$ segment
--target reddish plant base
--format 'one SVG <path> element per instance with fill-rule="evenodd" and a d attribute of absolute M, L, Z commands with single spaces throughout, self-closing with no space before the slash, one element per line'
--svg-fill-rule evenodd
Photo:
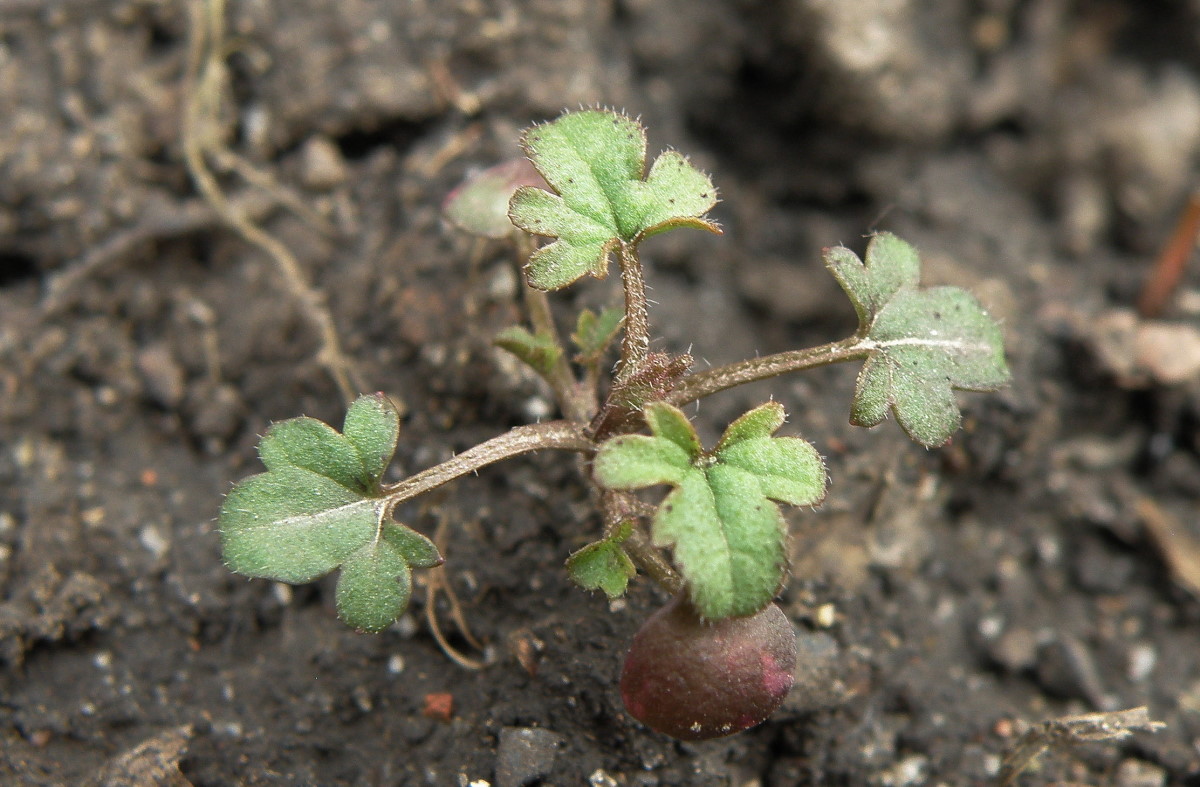
<path fill-rule="evenodd" d="M 622 668 L 621 694 L 629 714 L 654 730 L 682 740 L 700 740 L 730 735 L 761 723 L 780 705 L 792 686 L 797 653 L 794 629 L 780 608 L 773 604 L 751 616 L 706 623 L 701 620 L 683 593 L 650 617 L 636 634 Z"/>

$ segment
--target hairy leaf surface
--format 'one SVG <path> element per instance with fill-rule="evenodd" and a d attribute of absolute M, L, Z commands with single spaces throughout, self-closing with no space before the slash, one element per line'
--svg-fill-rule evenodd
<path fill-rule="evenodd" d="M 914 440 L 929 447 L 944 444 L 961 424 L 961 413 L 952 390 L 994 391 L 1010 380 L 999 326 L 969 292 L 956 287 L 919 288 L 920 260 L 914 247 L 889 233 L 879 233 L 869 242 L 864 261 L 844 246 L 825 250 L 825 263 L 853 302 L 860 321 L 860 346 L 870 352 L 857 381 L 850 422 L 860 426 L 875 426 L 891 411 L 904 431 Z"/>
<path fill-rule="evenodd" d="M 624 595 L 629 581 L 636 573 L 635 566 L 620 544 L 631 533 L 631 525 L 626 523 L 611 536 L 589 544 L 570 555 L 567 561 L 568 572 L 573 581 L 586 590 L 602 590 L 611 599 Z"/>
<path fill-rule="evenodd" d="M 350 625 L 364 631 L 380 631 L 402 614 L 411 593 L 411 569 L 435 566 L 442 561 L 432 543 L 422 535 L 389 520 L 385 499 L 380 494 L 380 480 L 395 450 L 400 416 L 384 395 L 360 396 L 349 408 L 341 434 L 319 420 L 303 417 L 274 424 L 260 441 L 259 451 L 267 471 L 240 481 L 227 496 L 219 516 L 223 553 L 229 569 L 244 575 L 292 583 L 308 582 L 341 567 L 337 593 L 338 614 Z"/>
<path fill-rule="evenodd" d="M 609 253 L 622 244 L 636 245 L 644 237 L 678 226 L 691 226 L 719 232 L 717 226 L 703 216 L 718 201 L 712 181 L 675 150 L 662 153 L 646 173 L 646 134 L 639 122 L 615 112 L 599 109 L 566 113 L 555 121 L 529 129 L 521 141 L 526 154 L 553 191 L 530 187 L 518 188 L 509 204 L 509 217 L 516 226 L 530 233 L 556 239 L 532 255 L 527 271 L 528 282 L 537 289 L 551 290 L 563 288 L 588 273 L 600 279 L 606 275 Z"/>
<path fill-rule="evenodd" d="M 652 434 L 619 436 L 602 444 L 595 460 L 595 474 L 600 483 L 612 489 L 634 489 L 666 483 L 674 487 L 657 509 L 652 525 L 652 537 L 657 546 L 673 546 L 675 560 L 686 581 L 690 597 L 703 618 L 715 619 L 752 614 L 769 604 L 782 583 L 786 565 L 786 523 L 774 500 L 795 505 L 814 505 L 824 497 L 826 476 L 823 463 L 814 446 L 797 437 L 772 437 L 784 421 L 783 407 L 771 402 L 746 413 L 727 428 L 715 450 L 705 452 L 692 425 L 677 407 L 658 401 L 645 407 L 644 415 Z"/>

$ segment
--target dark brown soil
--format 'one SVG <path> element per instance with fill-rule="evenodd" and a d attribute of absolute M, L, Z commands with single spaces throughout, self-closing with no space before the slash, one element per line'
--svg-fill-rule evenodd
<path fill-rule="evenodd" d="M 854 316 L 819 263 L 819 248 L 889 228 L 922 248 L 929 282 L 969 286 L 1004 322 L 1015 383 L 1001 394 L 964 396 L 966 427 L 948 448 L 926 452 L 889 424 L 866 432 L 845 423 L 854 369 L 836 368 L 714 397 L 695 412 L 708 437 L 747 406 L 773 396 L 829 459 L 832 493 L 820 510 L 793 512 L 794 577 L 781 602 L 802 635 L 801 687 L 766 725 L 727 740 L 685 745 L 646 731 L 623 713 L 616 681 L 623 649 L 641 620 L 666 599 L 643 579 L 620 604 L 578 591 L 561 570 L 565 557 L 599 532 L 573 465 L 546 455 L 491 468 L 399 512 L 416 529 L 445 534 L 446 573 L 483 653 L 446 626 L 455 647 L 489 664 L 474 672 L 447 659 L 424 623 L 425 587 L 400 625 L 379 636 L 355 635 L 335 619 L 328 580 L 296 589 L 233 576 L 222 567 L 213 521 L 223 492 L 257 467 L 253 445 L 270 421 L 305 414 L 339 423 L 345 402 L 317 357 L 318 339 L 270 259 L 229 230 L 190 181 L 179 138 L 187 95 L 188 3 L 150 0 L 9 0 L 0 4 L 0 737 L 2 784 L 385 785 L 989 785 L 1025 725 L 1068 714 L 1148 705 L 1163 731 L 1045 753 L 1019 784 L 1200 784 L 1200 608 L 1195 581 L 1200 491 L 1200 382 L 1120 375 L 1093 326 L 1132 303 L 1197 178 L 1200 147 L 1200 2 L 1180 0 L 705 1 L 685 0 L 230 0 L 228 89 L 216 127 L 228 148 L 279 185 L 264 192 L 233 172 L 219 177 L 231 200 L 294 253 L 326 302 L 363 387 L 401 401 L 406 414 L 395 474 L 414 471 L 546 411 L 545 391 L 487 340 L 520 316 L 509 251 L 500 243 L 479 247 L 441 221 L 440 200 L 467 172 L 515 155 L 519 129 L 584 103 L 620 107 L 647 122 L 653 150 L 677 146 L 715 176 L 725 237 L 679 232 L 646 243 L 659 346 L 714 363 L 842 338 Z M 1164 318 L 1190 331 L 1198 320 L 1197 274 L 1189 274 Z M 555 299 L 563 315 L 612 296 L 613 282 L 584 284 Z M 430 694 L 453 696 L 448 720 L 424 714 Z M 287 206 L 285 192 L 323 218 L 327 228 Z"/>

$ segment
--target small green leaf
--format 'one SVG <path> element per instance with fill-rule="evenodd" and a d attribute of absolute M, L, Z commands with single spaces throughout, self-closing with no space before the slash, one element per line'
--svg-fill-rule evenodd
<path fill-rule="evenodd" d="M 494 344 L 508 351 L 532 368 L 545 378 L 550 376 L 562 353 L 552 337 L 545 334 L 534 334 L 520 326 L 513 326 L 500 331 L 493 340 Z"/>
<path fill-rule="evenodd" d="M 544 186 L 545 182 L 526 158 L 506 161 L 471 175 L 448 195 L 443 205 L 443 212 L 450 221 L 462 230 L 477 236 L 499 239 L 509 236 L 516 230 L 508 216 L 508 204 L 515 190 L 521 186 Z"/>
<path fill-rule="evenodd" d="M 568 572 L 573 581 L 586 590 L 601 589 L 611 600 L 624 595 L 629 581 L 637 573 L 634 565 L 620 544 L 631 533 L 631 524 L 625 523 L 616 533 L 609 537 L 589 544 L 571 555 L 567 561 Z"/>
<path fill-rule="evenodd" d="M 230 569 L 243 575 L 293 583 L 308 582 L 342 567 L 337 593 L 338 612 L 347 623 L 361 630 L 377 631 L 394 621 L 406 606 L 411 589 L 411 568 L 437 565 L 441 559 L 432 543 L 416 532 L 388 520 L 387 500 L 380 495 L 380 480 L 394 452 L 399 430 L 399 414 L 383 394 L 360 397 L 349 407 L 342 434 L 314 418 L 299 418 L 274 424 L 260 442 L 260 454 L 268 471 L 242 480 L 228 493 L 218 518 L 224 558 Z"/>
<path fill-rule="evenodd" d="M 607 109 L 566 113 L 553 122 L 526 130 L 522 143 L 527 155 L 554 193 L 531 187 L 518 188 L 509 204 L 509 215 L 514 225 L 530 233 L 557 239 L 532 255 L 527 271 L 530 285 L 543 290 L 561 289 L 588 273 L 600 279 L 606 275 L 609 253 L 622 244 L 635 245 L 644 237 L 678 226 L 690 226 L 720 232 L 716 225 L 703 216 L 718 200 L 709 177 L 691 165 L 684 156 L 671 150 L 660 155 L 646 174 L 646 135 L 639 122 Z"/>
<path fill-rule="evenodd" d="M 644 415 L 652 434 L 619 436 L 603 443 L 594 461 L 594 474 L 600 484 L 613 489 L 634 489 L 666 483 L 674 487 L 656 511 L 651 535 L 656 546 L 673 546 L 675 559 L 685 578 L 691 600 L 704 618 L 715 619 L 752 614 L 767 605 L 781 586 L 786 566 L 786 524 L 774 500 L 797 505 L 812 505 L 824 498 L 826 479 L 824 465 L 814 446 L 797 437 L 772 437 L 785 420 L 782 406 L 772 402 L 750 411 L 729 426 L 714 451 L 705 453 L 693 428 L 681 410 L 661 401 L 645 407 Z"/>
<path fill-rule="evenodd" d="M 903 430 L 914 440 L 929 447 L 944 444 L 961 424 L 961 414 L 952 390 L 994 391 L 1009 381 L 1000 328 L 971 294 L 955 287 L 918 289 L 920 260 L 914 247 L 889 233 L 879 233 L 868 244 L 865 262 L 843 246 L 825 250 L 825 263 L 852 301 L 860 318 L 859 347 L 871 351 L 858 378 L 850 422 L 860 426 L 875 426 L 892 411 Z"/>
<path fill-rule="evenodd" d="M 392 624 L 407 608 L 412 590 L 411 567 L 427 568 L 440 564 L 441 560 L 432 542 L 408 528 L 391 523 L 385 523 L 380 538 L 371 540 L 347 558 L 342 564 L 335 595 L 338 613 L 344 622 L 360 631 L 378 632 Z M 422 556 L 414 561 L 414 553 Z"/>
<path fill-rule="evenodd" d="M 341 486 L 365 492 L 371 480 L 364 468 L 362 458 L 354 445 L 342 434 L 319 420 L 305 417 L 292 419 L 273 424 L 262 438 L 258 447 L 261 460 L 268 470 L 287 468 L 303 468 L 335 481 Z"/>
<path fill-rule="evenodd" d="M 383 532 L 383 538 L 405 561 L 412 568 L 427 569 L 442 565 L 444 561 L 435 544 L 428 538 L 405 526 L 390 522 Z"/>
<path fill-rule="evenodd" d="M 914 288 L 919 284 L 920 260 L 915 248 L 891 233 L 875 234 L 869 243 L 865 263 L 850 249 L 840 246 L 825 250 L 825 264 L 841 285 L 855 306 L 861 324 L 868 324 L 896 292 L 905 287 Z"/>
<path fill-rule="evenodd" d="M 374 482 L 370 489 L 375 492 L 379 480 L 383 475 L 393 456 L 397 445 L 399 433 L 399 413 L 386 396 L 381 393 L 376 395 L 359 397 L 349 408 L 343 424 L 343 434 L 354 446 L 360 456 L 365 474 Z"/>
<path fill-rule="evenodd" d="M 571 337 L 578 350 L 576 362 L 586 365 L 598 362 L 619 332 L 624 318 L 624 310 L 616 307 L 605 308 L 599 315 L 588 309 L 581 311 L 577 320 L 576 328 Z"/>
<path fill-rule="evenodd" d="M 380 502 L 342 484 L 334 479 L 300 467 L 277 467 L 268 472 L 252 476 L 238 483 L 225 499 L 219 517 L 224 557 L 230 570 L 246 575 L 293 583 L 309 582 L 335 569 L 362 543 L 374 538 L 383 514 Z"/>

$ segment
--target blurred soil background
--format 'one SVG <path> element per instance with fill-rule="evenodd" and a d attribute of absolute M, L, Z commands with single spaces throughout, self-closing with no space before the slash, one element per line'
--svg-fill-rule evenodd
<path fill-rule="evenodd" d="M 1048 750 L 1012 784 L 1200 785 L 1200 272 L 1190 268 L 1153 318 L 1134 308 L 1200 177 L 1200 3 L 1195 0 L 705 0 L 230 0 L 222 13 L 180 0 L 2 0 L 0 21 L 0 783 L 19 785 L 620 785 L 994 785 L 1026 728 L 1062 716 L 1147 706 L 1163 730 Z M 519 129 L 573 107 L 599 104 L 638 114 L 650 129 L 651 153 L 675 146 L 715 177 L 724 237 L 680 231 L 645 244 L 658 346 L 714 363 L 842 338 L 854 316 L 820 263 L 820 248 L 842 242 L 861 252 L 870 231 L 891 229 L 922 249 L 928 283 L 970 287 L 1003 322 L 1015 382 L 999 395 L 965 395 L 966 427 L 947 448 L 926 452 L 888 423 L 867 432 L 846 424 L 855 369 L 835 368 L 717 396 L 694 412 L 709 438 L 743 408 L 773 396 L 828 459 L 833 488 L 820 510 L 792 512 L 794 578 L 780 602 L 796 624 L 804 654 L 798 688 L 767 725 L 727 740 L 685 745 L 648 732 L 624 715 L 615 683 L 625 643 L 663 596 L 643 580 L 618 604 L 574 588 L 561 564 L 599 530 L 572 464 L 547 455 L 487 469 L 399 512 L 411 526 L 442 539 L 448 564 L 419 587 L 412 612 L 381 636 L 359 636 L 335 620 L 330 581 L 294 588 L 232 576 L 222 567 L 213 517 L 232 481 L 259 470 L 253 446 L 270 421 L 305 414 L 339 423 L 345 406 L 312 306 L 326 307 L 355 389 L 388 392 L 406 413 L 394 475 L 417 471 L 504 429 L 549 415 L 545 390 L 489 339 L 520 316 L 511 247 L 475 241 L 445 225 L 439 205 L 464 175 L 516 155 Z M 563 317 L 617 295 L 610 279 L 555 296 Z M 435 609 L 453 648 L 486 667 L 468 670 L 445 655 L 424 621 Z M 226 26 L 215 59 L 203 60 L 215 18 Z M 479 649 L 454 626 L 448 587 Z M 189 175 L 188 158 L 212 174 L 204 189 Z"/>

